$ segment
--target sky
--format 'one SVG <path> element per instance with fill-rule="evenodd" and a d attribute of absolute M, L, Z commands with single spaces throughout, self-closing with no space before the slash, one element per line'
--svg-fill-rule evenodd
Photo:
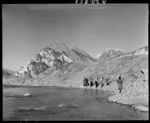
<path fill-rule="evenodd" d="M 90 55 L 94 57 L 104 50 L 108 48 L 117 48 L 127 52 L 135 50 L 144 46 L 148 46 L 148 4 L 117 4 L 95 5 L 89 5 L 63 4 L 2 4 L 2 30 L 3 64 L 3 68 L 7 68 L 12 70 L 16 70 L 20 66 L 24 66 L 30 59 L 34 59 L 35 55 L 39 52 L 39 50 L 48 45 L 52 42 L 62 42 L 66 44 L 70 49 L 75 46 L 84 50 Z"/>

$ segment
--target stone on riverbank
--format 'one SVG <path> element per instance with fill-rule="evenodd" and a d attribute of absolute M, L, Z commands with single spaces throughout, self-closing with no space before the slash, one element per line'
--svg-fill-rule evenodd
<path fill-rule="evenodd" d="M 144 106 L 140 105 L 133 105 L 132 108 L 134 108 L 140 111 L 149 111 L 149 107 Z"/>

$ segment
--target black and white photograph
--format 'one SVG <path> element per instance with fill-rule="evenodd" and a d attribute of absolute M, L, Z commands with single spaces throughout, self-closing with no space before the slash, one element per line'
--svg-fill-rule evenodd
<path fill-rule="evenodd" d="M 84 0 L 76 0 L 74 4 L 2 4 L 2 97 L 2 115 L 3 121 L 110 121 L 149 120 L 149 94 L 148 71 L 148 36 L 149 14 L 149 7 L 148 3 L 120 4 L 107 4 L 107 0 L 103 0 L 98 3 L 97 0 L 91 4 L 86 0 L 81 5 L 80 2 Z"/>

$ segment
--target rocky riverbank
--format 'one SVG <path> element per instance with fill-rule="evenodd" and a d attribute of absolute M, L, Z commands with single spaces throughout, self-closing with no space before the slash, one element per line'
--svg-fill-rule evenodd
<path fill-rule="evenodd" d="M 149 104 L 148 106 L 149 99 L 148 88 L 144 88 L 140 87 L 142 88 L 138 90 L 136 87 L 131 87 L 133 88 L 128 88 L 128 90 L 123 90 L 123 92 L 121 93 L 117 93 L 114 95 L 108 98 L 109 101 L 111 102 L 115 102 L 125 104 L 132 105 L 132 108 L 134 108 L 141 111 L 149 111 Z"/>

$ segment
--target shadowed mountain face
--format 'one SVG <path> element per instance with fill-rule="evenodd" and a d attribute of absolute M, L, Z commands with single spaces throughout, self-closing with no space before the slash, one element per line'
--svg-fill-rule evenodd
<path fill-rule="evenodd" d="M 10 76 L 13 75 L 3 70 L 3 77 L 8 76 Z"/>
<path fill-rule="evenodd" d="M 89 55 L 89 54 L 82 50 L 76 47 L 73 47 L 72 50 L 75 54 L 77 56 L 78 56 L 81 61 L 86 62 L 93 62 L 97 60 L 93 58 Z"/>
<path fill-rule="evenodd" d="M 37 75 L 38 75 L 43 72 L 47 69 L 49 68 L 47 64 L 46 66 L 46 64 L 41 62 L 37 62 L 34 66 L 33 64 L 32 70 L 36 76 Z"/>
<path fill-rule="evenodd" d="M 3 71 L 7 72 L 13 75 L 15 75 L 15 72 L 17 72 L 9 69 L 3 68 Z"/>
<path fill-rule="evenodd" d="M 3 67 L 3 71 L 2 75 L 3 73 L 3 78 L 7 78 L 12 77 L 15 75 L 15 71 L 4 68 Z"/>

